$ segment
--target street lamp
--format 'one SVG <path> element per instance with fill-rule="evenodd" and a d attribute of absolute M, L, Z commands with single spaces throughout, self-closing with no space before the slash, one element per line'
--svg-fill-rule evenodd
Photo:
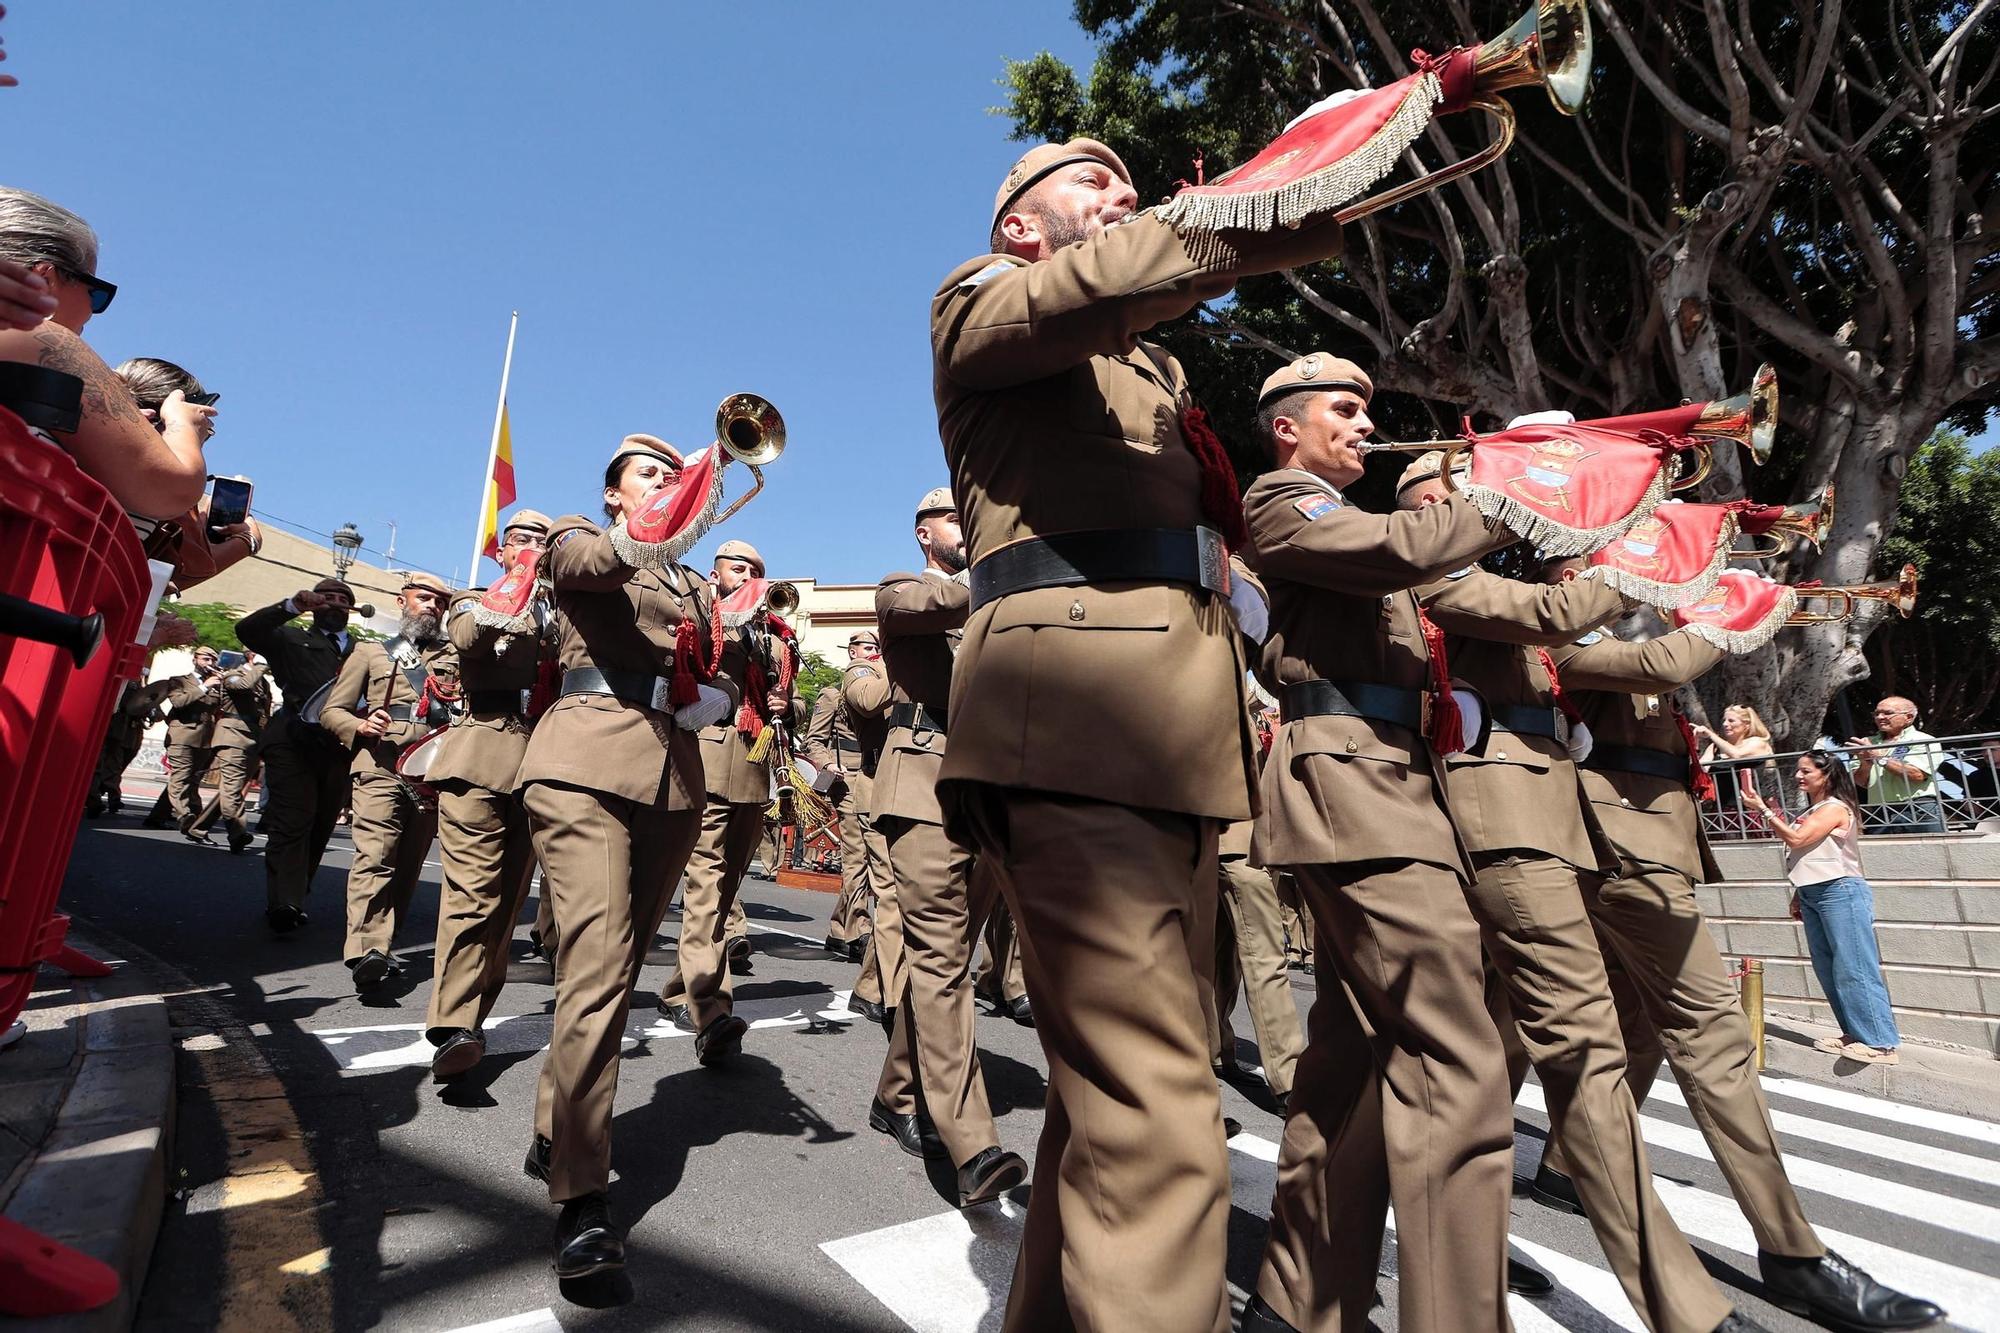
<path fill-rule="evenodd" d="M 334 549 L 332 558 L 336 576 L 345 580 L 348 571 L 355 562 L 356 554 L 362 545 L 363 536 L 352 522 L 343 524 L 331 537 Z"/>

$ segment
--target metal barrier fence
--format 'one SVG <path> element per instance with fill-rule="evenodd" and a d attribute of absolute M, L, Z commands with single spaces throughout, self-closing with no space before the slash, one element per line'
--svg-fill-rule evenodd
<path fill-rule="evenodd" d="M 1862 791 L 1865 834 L 1932 833 L 1969 830 L 2000 815 L 2000 731 L 1923 740 L 1888 748 L 1889 756 L 1935 761 L 1934 791 L 1895 801 L 1870 801 L 1868 791 Z M 1769 805 L 1795 814 L 1806 805 L 1793 778 L 1796 761 L 1806 750 L 1741 759 L 1721 759 L 1706 765 L 1718 787 L 1716 801 L 1702 806 L 1703 828 L 1710 840 L 1746 840 L 1771 837 L 1761 817 L 1742 798 L 1751 785 Z M 1833 752 L 1852 769 L 1858 760 L 1853 748 L 1827 740 L 1813 749 Z"/>

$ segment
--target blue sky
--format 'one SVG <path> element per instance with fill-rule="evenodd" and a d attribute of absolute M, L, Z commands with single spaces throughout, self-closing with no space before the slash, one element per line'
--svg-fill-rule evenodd
<path fill-rule="evenodd" d="M 251 475 L 259 511 L 319 532 L 353 520 L 378 552 L 398 520 L 397 561 L 465 575 L 510 310 L 522 312 L 510 399 L 520 501 L 556 514 L 595 510 L 603 463 L 625 432 L 650 431 L 689 449 L 708 443 L 718 400 L 738 389 L 766 394 L 786 416 L 792 443 L 761 496 L 695 554 L 732 535 L 757 544 L 776 574 L 868 583 L 914 559 L 910 512 L 925 490 L 946 480 L 929 386 L 926 302 L 948 269 L 981 251 L 994 187 L 1020 150 L 996 115 L 1002 61 L 1049 49 L 1075 62 L 1090 54 L 1064 0 L 1020 0 L 1004 7 L 947 3 L 437 3 L 131 3 L 11 0 L 1 30 L 19 88 L 0 92 L 5 183 L 44 193 L 86 216 L 102 238 L 101 272 L 121 293 L 85 336 L 108 361 L 151 354 L 183 363 L 224 395 L 210 470 Z"/>

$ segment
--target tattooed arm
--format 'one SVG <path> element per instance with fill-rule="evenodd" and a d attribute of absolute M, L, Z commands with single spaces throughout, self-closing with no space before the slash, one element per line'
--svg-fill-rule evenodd
<path fill-rule="evenodd" d="M 128 511 L 151 518 L 169 517 L 183 513 L 199 502 L 205 486 L 206 468 L 202 448 L 206 418 L 213 410 L 188 404 L 177 391 L 162 407 L 165 430 L 157 432 L 140 411 L 123 382 L 76 334 L 51 321 L 27 331 L 0 329 L 0 360 L 22 361 L 77 376 L 83 383 L 81 419 L 77 431 L 63 441 L 83 470 L 103 484 Z"/>

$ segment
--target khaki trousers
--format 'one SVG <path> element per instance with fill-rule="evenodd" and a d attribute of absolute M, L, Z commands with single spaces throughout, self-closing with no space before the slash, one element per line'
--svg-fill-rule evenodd
<path fill-rule="evenodd" d="M 1303 898 L 1316 921 L 1318 992 L 1308 1015 L 1308 1042 L 1296 1069 L 1258 1291 L 1279 1314 L 1305 1333 L 1368 1329 L 1388 1205 L 1395 1205 L 1399 1272 L 1398 1328 L 1412 1332 L 1507 1329 L 1505 1263 L 1514 1147 L 1500 1043 L 1482 999 L 1479 931 L 1456 873 L 1417 861 L 1368 861 L 1292 868 Z"/>
<path fill-rule="evenodd" d="M 829 922 L 828 937 L 846 943 L 856 938 L 867 928 L 867 903 L 873 892 L 872 863 L 866 840 L 867 817 L 856 792 L 853 778 L 842 783 L 842 796 L 836 806 L 840 829 L 842 890 Z"/>
<path fill-rule="evenodd" d="M 175 745 L 166 748 L 166 758 L 169 765 L 165 790 L 173 817 L 177 824 L 186 824 L 201 812 L 200 781 L 205 775 L 216 753 L 213 748 L 187 745 Z"/>
<path fill-rule="evenodd" d="M 891 1007 L 906 985 L 906 957 L 898 896 L 884 833 L 871 818 L 863 824 L 874 893 L 868 938 L 854 990 L 855 996 Z"/>
<path fill-rule="evenodd" d="M 407 910 L 437 828 L 437 808 L 417 799 L 409 786 L 391 774 L 367 772 L 354 776 L 351 801 L 354 859 L 347 880 L 347 930 L 343 956 L 350 964 L 372 950 L 391 951 L 395 928 Z"/>
<path fill-rule="evenodd" d="M 977 1055 L 974 1006 L 969 973 L 979 928 L 997 892 L 990 875 L 978 871 L 972 851 L 953 844 L 940 826 L 901 819 L 883 820 L 897 891 L 907 968 L 904 991 L 898 996 L 890 1049 L 905 1047 L 903 1057 L 886 1060 L 876 1097 L 892 1109 L 905 1100 L 912 1067 L 922 1091 L 922 1103 L 956 1166 L 999 1142 Z"/>
<path fill-rule="evenodd" d="M 1230 1021 L 1240 984 L 1246 996 L 1267 1085 L 1279 1099 L 1290 1095 L 1295 1068 L 1305 1043 L 1287 970 L 1279 905 L 1270 873 L 1237 856 L 1220 860 L 1221 915 L 1217 935 L 1215 1006 L 1216 1024 L 1212 1056 L 1234 1062 L 1234 1037 Z"/>
<path fill-rule="evenodd" d="M 732 933 L 731 924 L 743 920 L 736 894 L 762 834 L 764 804 L 732 804 L 711 796 L 701 810 L 696 840 L 686 862 L 686 880 L 676 962 L 661 991 L 661 1003 L 688 1005 L 697 1030 L 733 1010 L 730 978 L 724 952 L 726 941 L 747 934 L 747 923 Z M 563 927 L 558 906 L 558 929 Z"/>
<path fill-rule="evenodd" d="M 313 877 L 317 872 L 341 810 L 349 803 L 351 753 L 308 736 L 296 740 L 282 739 L 265 747 L 262 755 L 269 794 L 262 822 L 268 906 L 302 909 Z"/>
<path fill-rule="evenodd" d="M 522 794 L 559 935 L 553 1032 L 538 1088 L 536 1132 L 551 1141 L 550 1199 L 558 1203 L 608 1189 L 612 1123 L 621 1052 L 633 986 L 675 884 L 687 862 L 700 826 L 699 811 L 667 809 L 555 783 L 534 782 Z"/>
<path fill-rule="evenodd" d="M 996 891 L 992 898 L 981 934 L 985 952 L 979 967 L 973 973 L 973 992 L 1000 1005 L 1026 994 L 1021 967 L 1017 933 L 1010 913 Z"/>
<path fill-rule="evenodd" d="M 1625 1080 L 1626 1056 L 1606 973 L 1575 868 L 1555 858 L 1535 856 L 1484 856 L 1468 895 L 1525 1049 L 1545 1090 L 1553 1138 L 1569 1147 L 1575 1184 L 1607 1261 L 1642 1320 L 1655 1333 L 1710 1333 L 1733 1308 L 1716 1288 L 1655 1193 L 1635 1104 Z"/>
<path fill-rule="evenodd" d="M 536 919 L 532 929 L 540 948 L 553 954 L 559 945 L 553 910 L 553 901 L 545 882 L 538 897 Z"/>
<path fill-rule="evenodd" d="M 1791 1257 L 1814 1258 L 1826 1252 L 1786 1175 L 1756 1071 L 1748 1020 L 1696 899 L 1693 882 L 1676 870 L 1636 867 L 1616 878 L 1584 877 L 1585 904 L 1610 964 L 1610 983 L 1628 1053 L 1627 1083 L 1635 1105 L 1643 1106 L 1664 1053 L 1695 1121 L 1764 1251 Z M 1552 1138 L 1543 1164 L 1567 1174 L 1571 1171 L 1559 1143 Z"/>
<path fill-rule="evenodd" d="M 454 779 L 439 786 L 438 819 L 442 889 L 434 963 L 434 985 L 426 1019 L 428 1034 L 435 1040 L 454 1029 L 479 1030 L 492 1010 L 505 983 L 514 926 L 533 876 L 535 861 L 527 814 L 515 796 Z"/>
<path fill-rule="evenodd" d="M 1003 1327 L 1009 1333 L 1067 1330 L 1223 1333 L 1231 1324 L 1224 1273 L 1230 1188 L 1218 1089 L 1209 1064 L 1199 996 L 1212 985 L 1219 820 L 988 786 L 964 796 L 980 859 L 997 878 L 1017 924 L 1027 987 L 1049 1070 L 1045 1125 L 1038 1149 L 1036 1176 Z"/>
<path fill-rule="evenodd" d="M 1311 962 L 1313 957 L 1313 929 L 1310 911 L 1304 904 L 1295 877 L 1286 871 L 1271 871 L 1280 906 L 1281 921 L 1284 933 L 1287 964 Z"/>
<path fill-rule="evenodd" d="M 213 826 L 219 818 L 232 834 L 247 833 L 244 819 L 247 786 L 259 766 L 255 747 L 225 746 L 215 750 L 215 765 L 218 779 L 216 796 L 211 798 L 191 825 L 192 831 L 202 832 Z"/>

